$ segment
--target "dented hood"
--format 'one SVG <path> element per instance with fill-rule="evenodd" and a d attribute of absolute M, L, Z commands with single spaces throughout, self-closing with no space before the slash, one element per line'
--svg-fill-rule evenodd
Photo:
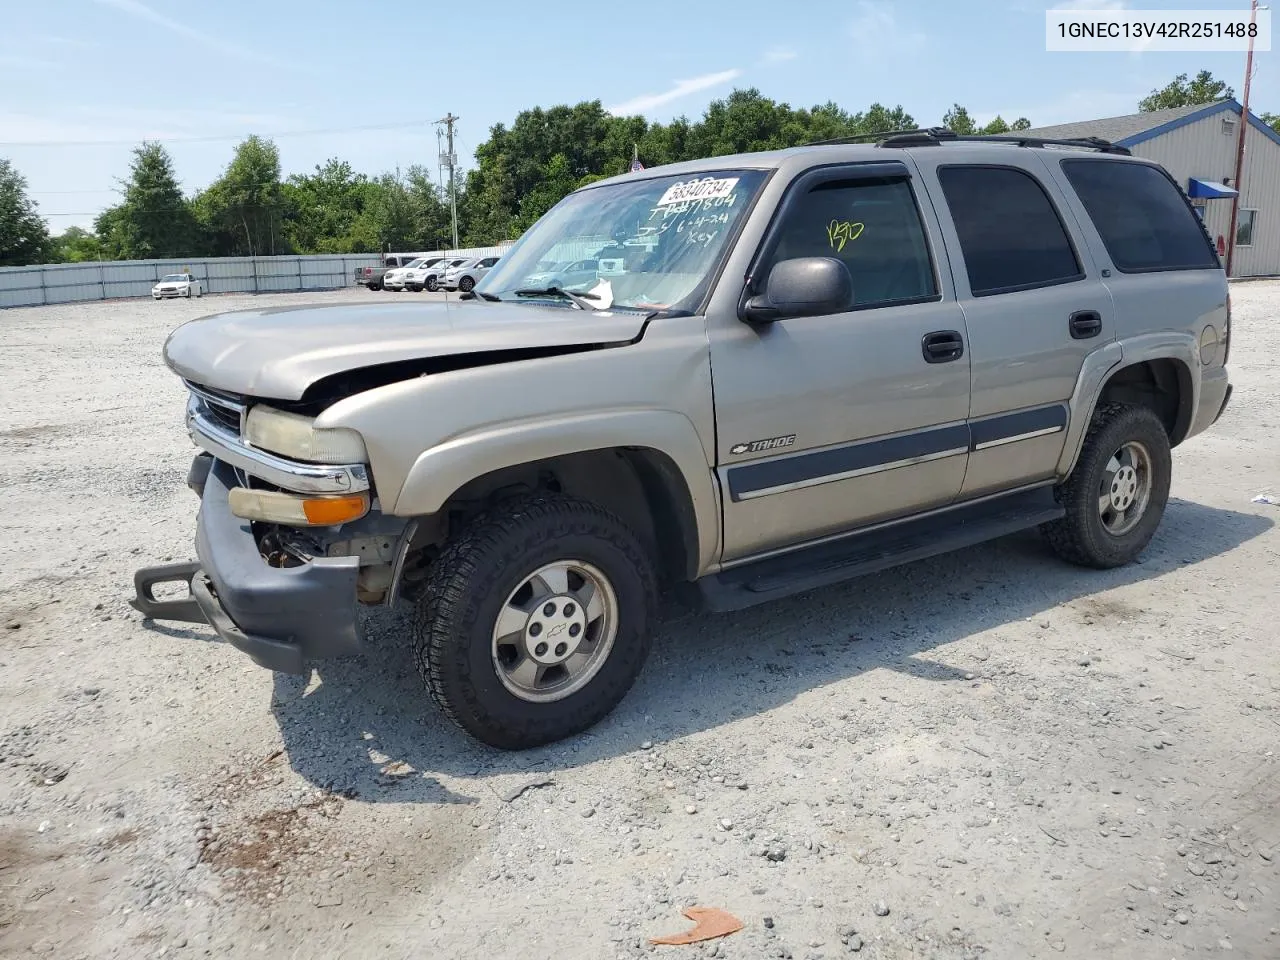
<path fill-rule="evenodd" d="M 594 312 L 524 303 L 460 302 L 333 304 L 266 308 L 213 315 L 185 323 L 170 334 L 163 351 L 168 366 L 184 378 L 225 392 L 297 401 L 312 383 L 332 375 L 398 361 L 515 350 L 619 344 L 634 340 L 642 331 L 646 316 L 629 312 Z"/>

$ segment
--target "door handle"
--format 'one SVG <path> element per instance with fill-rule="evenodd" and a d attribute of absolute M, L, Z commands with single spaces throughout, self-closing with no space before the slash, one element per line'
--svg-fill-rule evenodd
<path fill-rule="evenodd" d="M 960 332 L 952 330 L 930 332 L 922 338 L 922 352 L 927 363 L 940 363 L 952 361 L 961 357 L 964 352 L 964 342 Z"/>
<path fill-rule="evenodd" d="M 1071 314 L 1069 321 L 1070 334 L 1073 339 L 1085 339 L 1095 337 L 1101 333 L 1103 325 L 1100 313 L 1094 310 L 1082 310 Z"/>

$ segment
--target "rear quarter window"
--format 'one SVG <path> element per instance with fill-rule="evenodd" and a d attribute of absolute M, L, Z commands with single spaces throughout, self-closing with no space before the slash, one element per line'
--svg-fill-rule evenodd
<path fill-rule="evenodd" d="M 1116 269 L 1126 273 L 1218 268 L 1220 263 L 1201 222 L 1176 184 L 1160 169 L 1146 164 L 1100 159 L 1072 159 L 1062 161 L 1062 169 L 1096 228 Z"/>

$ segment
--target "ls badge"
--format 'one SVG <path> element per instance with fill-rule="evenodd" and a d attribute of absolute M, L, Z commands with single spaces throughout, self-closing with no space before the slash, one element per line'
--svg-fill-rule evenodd
<path fill-rule="evenodd" d="M 757 440 L 746 443 L 735 444 L 729 451 L 731 455 L 740 455 L 784 448 L 793 445 L 796 439 L 796 434 Z"/>

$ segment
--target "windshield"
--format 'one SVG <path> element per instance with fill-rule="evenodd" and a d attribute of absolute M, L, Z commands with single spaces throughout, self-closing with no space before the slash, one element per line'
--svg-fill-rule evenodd
<path fill-rule="evenodd" d="M 175 282 L 173 281 L 183 282 L 189 279 L 188 275 L 184 274 L 163 275 L 161 282 Z"/>
<path fill-rule="evenodd" d="M 517 291 L 551 287 L 596 295 L 592 301 L 602 308 L 611 306 L 644 309 L 695 308 L 726 249 L 726 242 L 765 179 L 765 171 L 731 170 L 686 177 L 672 176 L 623 182 L 570 194 L 533 225 L 477 286 L 477 291 L 503 299 L 516 299 Z"/>
<path fill-rule="evenodd" d="M 421 257 L 413 260 L 406 264 L 406 269 L 416 268 L 422 265 L 424 261 Z"/>

